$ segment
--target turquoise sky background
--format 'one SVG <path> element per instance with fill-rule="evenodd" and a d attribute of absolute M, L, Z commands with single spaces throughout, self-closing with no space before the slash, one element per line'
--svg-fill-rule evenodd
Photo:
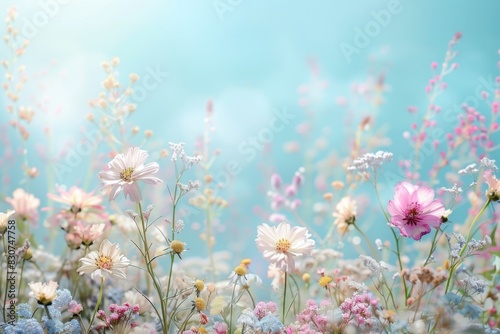
<path fill-rule="evenodd" d="M 333 126 L 341 124 L 344 116 L 335 103 L 337 96 L 348 95 L 351 83 L 363 81 L 372 68 L 386 73 L 386 83 L 390 88 L 380 112 L 380 123 L 390 123 L 389 135 L 395 143 L 391 150 L 397 155 L 406 153 L 407 147 L 399 138 L 408 127 L 406 108 L 410 105 L 426 107 L 425 87 L 431 75 L 430 62 L 442 62 L 449 39 L 459 30 L 464 36 L 457 46 L 459 70 L 448 78 L 448 91 L 440 102 L 444 109 L 459 104 L 468 99 L 473 100 L 498 74 L 497 62 L 500 45 L 500 3 L 496 1 L 321 1 L 264 1 L 260 0 L 176 1 L 155 0 L 147 1 L 48 0 L 34 1 L 3 0 L 0 4 L 0 14 L 15 4 L 19 12 L 20 33 L 32 41 L 21 61 L 27 66 L 31 81 L 26 91 L 29 96 L 44 101 L 50 112 L 37 114 L 31 129 L 33 140 L 43 142 L 43 128 L 49 126 L 56 135 L 55 148 L 80 140 L 82 124 L 89 126 L 84 116 L 92 111 L 87 102 L 101 91 L 100 84 L 104 77 L 100 62 L 118 56 L 121 60 L 119 70 L 124 82 L 131 71 L 143 78 L 152 71 L 159 73 L 156 87 L 137 101 L 138 109 L 130 120 L 144 129 L 151 129 L 160 141 L 186 142 L 189 151 L 202 130 L 205 104 L 208 99 L 214 100 L 216 134 L 213 142 L 223 151 L 217 169 L 234 159 L 242 163 L 243 171 L 226 189 L 225 197 L 237 204 L 228 217 L 239 217 L 238 225 L 231 227 L 253 233 L 251 240 L 238 246 L 255 251 L 253 241 L 259 221 L 252 211 L 255 205 L 267 206 L 266 201 L 256 184 L 265 183 L 259 170 L 264 152 L 258 152 L 257 159 L 245 163 L 237 145 L 267 126 L 274 110 L 286 110 L 297 116 L 284 131 L 276 133 L 272 145 L 277 148 L 266 162 L 289 178 L 302 163 L 299 158 L 283 154 L 280 149 L 284 142 L 297 137 L 293 132 L 303 116 L 297 102 L 299 85 L 312 81 L 307 59 L 316 59 L 322 75 L 330 84 L 318 104 L 318 119 Z M 341 48 L 342 42 L 356 46 L 356 32 L 375 22 L 375 14 L 393 7 L 399 8 L 358 53 L 347 59 Z M 69 186 L 82 180 L 87 166 L 80 166 L 58 182 Z M 43 175 L 33 183 L 33 192 L 41 198 L 46 192 L 46 181 Z M 21 175 L 12 174 L 10 184 L 4 185 L 3 194 L 11 194 Z M 347 152 L 342 139 L 334 137 L 330 144 L 339 146 L 339 152 Z M 387 200 L 393 195 L 389 186 L 383 196 Z M 11 130 L 8 134 L 15 143 L 17 134 Z M 4 58 L 6 50 L 2 44 L 0 54 Z M 9 121 L 2 112 L 2 125 Z M 91 188 L 98 189 L 97 176 Z M 45 89 L 39 89 L 38 83 L 44 83 Z M 334 128 L 341 133 L 345 130 L 341 127 Z M 0 106 L 6 101 L 2 94 Z"/>

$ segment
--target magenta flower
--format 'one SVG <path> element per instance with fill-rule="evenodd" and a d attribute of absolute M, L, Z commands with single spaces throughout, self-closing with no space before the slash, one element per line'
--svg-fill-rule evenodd
<path fill-rule="evenodd" d="M 420 240 L 422 236 L 427 234 L 431 231 L 431 227 L 438 229 L 441 223 L 441 218 L 445 210 L 441 201 L 434 198 L 434 192 L 430 187 L 413 185 L 406 182 L 401 182 L 396 186 L 395 191 L 394 200 L 390 200 L 388 206 L 388 210 L 391 216 L 390 222 L 394 226 L 398 228 L 403 236 L 411 238 L 415 240 Z"/>
<path fill-rule="evenodd" d="M 103 190 L 107 189 L 109 192 L 109 201 L 113 201 L 118 195 L 123 190 L 125 197 L 129 196 L 132 202 L 139 202 L 142 198 L 141 192 L 137 182 L 140 181 L 151 184 L 157 184 L 163 181 L 152 175 L 158 172 L 159 168 L 158 164 L 154 162 L 152 163 L 144 164 L 148 156 L 147 152 L 139 149 L 138 147 L 130 147 L 125 154 L 117 154 L 112 161 L 108 163 L 108 169 L 101 171 L 99 175 L 101 179 Z"/>

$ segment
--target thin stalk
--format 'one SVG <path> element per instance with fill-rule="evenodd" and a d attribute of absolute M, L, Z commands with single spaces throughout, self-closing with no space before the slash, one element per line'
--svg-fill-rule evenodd
<path fill-rule="evenodd" d="M 484 205 L 478 213 L 474 218 L 469 229 L 468 235 L 467 236 L 466 241 L 459 254 L 459 258 L 457 262 L 450 268 L 450 273 L 447 282 L 445 290 L 446 294 L 449 290 L 451 281 L 454 273 L 456 269 L 463 261 L 462 257 L 465 252 L 472 237 L 473 233 L 473 229 L 476 223 L 491 202 L 491 201 L 490 197 L 488 199 Z"/>
<path fill-rule="evenodd" d="M 392 227 L 390 229 L 393 235 L 396 245 L 396 253 L 400 270 L 401 271 L 403 270 L 402 259 L 401 261 L 399 239 L 394 231 Z M 379 195 L 377 184 L 377 180 L 376 176 L 373 182 L 373 183 L 375 190 L 377 200 L 387 221 L 390 225 L 390 218 L 383 206 Z M 405 293 L 405 306 L 407 306 L 408 288 L 405 280 L 402 276 L 402 280 Z"/>
<path fill-rule="evenodd" d="M 282 322 L 284 325 L 285 321 L 286 303 L 287 285 L 287 278 L 288 274 L 289 273 L 285 272 L 284 287 L 283 305 L 282 318 Z"/>
<path fill-rule="evenodd" d="M 139 213 L 141 221 L 141 230 L 143 245 L 144 248 L 143 253 L 144 259 L 146 262 L 146 268 L 158 294 L 160 300 L 160 304 L 163 318 L 161 322 L 164 333 L 168 333 L 168 327 L 166 327 L 166 319 L 167 315 L 166 310 L 166 303 L 162 297 L 162 291 L 161 287 L 156 278 L 152 264 L 150 256 L 149 247 L 147 239 L 147 228 L 146 223 L 144 219 L 142 207 L 141 202 L 138 202 Z"/>
<path fill-rule="evenodd" d="M 102 301 L 103 293 L 103 288 L 105 279 L 104 278 L 101 278 L 101 282 L 99 294 L 98 299 L 96 304 L 95 309 L 91 318 L 91 320 L 87 329 L 87 334 L 89 333 L 92 327 L 92 325 L 95 319 L 96 314 Z"/>
<path fill-rule="evenodd" d="M 361 235 L 364 238 L 368 245 L 376 261 L 379 261 L 378 253 L 377 252 L 373 246 L 371 242 L 365 233 L 354 223 L 355 224 L 353 224 L 355 228 Z"/>
<path fill-rule="evenodd" d="M 229 326 L 229 331 L 231 332 L 232 327 L 233 311 L 233 301 L 236 288 L 237 282 L 236 280 L 235 283 L 233 287 L 230 303 Z"/>
<path fill-rule="evenodd" d="M 20 293 L 22 290 L 22 283 L 23 273 L 25 265 L 26 260 L 24 259 L 23 259 L 21 267 L 20 275 L 19 286 L 18 290 L 19 294 L 18 303 L 19 303 L 21 299 L 21 295 Z"/>
<path fill-rule="evenodd" d="M 52 319 L 51 315 L 48 308 L 48 305 L 44 305 L 44 308 L 48 318 L 51 319 Z"/>

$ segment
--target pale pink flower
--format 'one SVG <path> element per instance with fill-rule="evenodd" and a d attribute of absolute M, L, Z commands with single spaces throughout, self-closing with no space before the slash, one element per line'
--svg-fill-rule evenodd
<path fill-rule="evenodd" d="M 42 305 L 50 305 L 56 297 L 56 290 L 58 286 L 58 283 L 54 281 L 50 281 L 47 283 L 43 283 L 39 282 L 35 283 L 32 282 L 28 284 L 31 290 L 29 296 L 37 300 L 38 303 Z"/>
<path fill-rule="evenodd" d="M 105 224 L 85 224 L 81 221 L 78 221 L 73 227 L 73 232 L 82 240 L 82 244 L 89 246 L 97 239 L 102 236 L 104 232 Z"/>
<path fill-rule="evenodd" d="M 94 281 L 97 277 L 105 278 L 105 276 L 123 279 L 126 278 L 125 270 L 130 264 L 130 262 L 120 251 L 119 245 L 116 243 L 112 244 L 106 238 L 100 245 L 99 250 L 91 252 L 81 259 L 82 266 L 76 270 L 80 275 L 89 274 Z"/>
<path fill-rule="evenodd" d="M 37 209 L 41 201 L 33 196 L 33 195 L 26 192 L 23 189 L 19 188 L 13 192 L 13 198 L 7 197 L 6 202 L 10 204 L 16 212 L 16 216 L 23 219 L 36 223 L 39 217 Z"/>
<path fill-rule="evenodd" d="M 78 315 L 83 309 L 82 305 L 80 304 L 74 300 L 73 300 L 69 303 L 68 307 L 68 311 L 74 315 Z"/>
<path fill-rule="evenodd" d="M 500 201 L 500 182 L 492 172 L 493 171 L 489 170 L 484 173 L 484 177 L 487 184 L 489 188 L 486 193 L 486 196 L 492 201 Z"/>
<path fill-rule="evenodd" d="M 72 249 L 78 249 L 80 248 L 82 244 L 82 240 L 80 236 L 80 234 L 73 230 L 69 231 L 71 232 L 66 233 L 65 238 L 67 245 Z"/>
<path fill-rule="evenodd" d="M 215 334 L 227 334 L 228 330 L 228 326 L 226 323 L 222 322 L 215 322 L 213 326 L 213 330 L 215 331 Z"/>
<path fill-rule="evenodd" d="M 284 283 L 284 274 L 274 263 L 270 263 L 268 267 L 267 275 L 268 277 L 273 279 L 271 285 L 273 289 L 278 290 Z"/>
<path fill-rule="evenodd" d="M 357 212 L 357 208 L 356 201 L 349 196 L 347 196 L 342 198 L 336 206 L 335 211 L 333 215 L 336 219 L 334 223 L 337 227 L 339 233 L 343 234 L 347 231 L 349 226 L 355 223 Z"/>
<path fill-rule="evenodd" d="M 147 152 L 139 149 L 138 147 L 130 147 L 125 154 L 117 154 L 110 163 L 109 161 L 106 169 L 100 172 L 101 184 L 103 188 L 109 191 L 109 201 L 113 201 L 122 190 L 124 192 L 126 199 L 129 195 L 131 202 L 139 202 L 142 198 L 141 192 L 137 181 L 142 181 L 151 184 L 155 184 L 162 183 L 162 180 L 153 176 L 160 169 L 156 162 L 144 164 L 148 156 Z"/>
<path fill-rule="evenodd" d="M 276 227 L 265 224 L 258 226 L 258 234 L 256 239 L 256 243 L 259 250 L 268 261 L 275 264 L 281 270 L 285 272 L 292 272 L 295 267 L 295 258 L 310 254 L 314 248 L 315 244 L 314 240 L 309 239 L 310 235 L 305 227 L 291 227 L 288 223 L 282 222 Z"/>
<path fill-rule="evenodd" d="M 82 220 L 92 222 L 103 222 L 107 221 L 107 217 L 104 206 L 101 205 L 103 199 L 101 195 L 96 195 L 92 192 L 87 193 L 84 190 L 74 186 L 68 190 L 64 187 L 60 186 L 56 188 L 60 195 L 51 194 L 47 194 L 47 197 L 52 200 L 66 205 L 67 206 L 60 211 L 47 219 L 56 226 L 60 225 L 65 220 L 69 222 L 73 222 L 78 220 Z"/>
<path fill-rule="evenodd" d="M 424 186 L 418 186 L 405 182 L 401 182 L 396 186 L 395 191 L 394 200 L 390 200 L 388 206 L 388 210 L 391 216 L 390 222 L 394 226 L 398 228 L 403 236 L 411 238 L 415 240 L 420 240 L 423 235 L 427 234 L 431 231 L 431 227 L 438 229 L 442 222 L 441 218 L 445 211 L 443 204 L 440 200 L 434 199 L 435 193 L 431 188 Z"/>

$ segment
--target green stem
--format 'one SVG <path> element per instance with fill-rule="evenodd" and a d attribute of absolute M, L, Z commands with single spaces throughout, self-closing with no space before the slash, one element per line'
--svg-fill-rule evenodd
<path fill-rule="evenodd" d="M 440 231 L 440 229 L 436 229 L 431 245 L 431 248 L 425 262 L 424 263 L 423 267 L 424 267 L 428 264 L 433 252 L 434 252 L 436 245 L 436 241 L 438 234 Z"/>
<path fill-rule="evenodd" d="M 254 309 L 256 304 L 254 298 L 249 289 L 246 289 L 247 292 L 252 302 L 253 307 Z"/>
<path fill-rule="evenodd" d="M 237 282 L 236 280 L 235 283 L 233 287 L 230 303 L 229 326 L 229 330 L 231 333 L 232 328 L 233 310 L 233 301 L 236 288 Z"/>
<path fill-rule="evenodd" d="M 24 259 L 23 259 L 21 267 L 20 276 L 19 286 L 18 290 L 19 294 L 18 302 L 19 304 L 21 300 L 21 296 L 20 292 L 22 291 L 22 283 L 23 273 L 25 265 L 26 260 Z"/>
<path fill-rule="evenodd" d="M 169 273 L 169 278 L 167 287 L 167 291 L 165 296 L 165 300 L 167 301 L 169 297 L 170 289 L 170 282 L 172 277 L 174 260 L 175 255 L 172 252 L 171 257 Z M 166 327 L 167 333 L 170 326 L 170 320 L 167 322 L 166 323 Z M 169 318 L 172 319 L 174 318 L 172 317 Z M 166 316 L 164 315 L 163 315 L 164 317 Z M 164 320 L 165 322 L 165 319 Z"/>
<path fill-rule="evenodd" d="M 286 271 L 285 273 L 284 288 L 283 303 L 282 320 L 283 325 L 285 322 L 286 303 L 287 285 L 287 278 L 288 274 Z"/>
<path fill-rule="evenodd" d="M 484 205 L 478 213 L 474 218 L 469 229 L 468 235 L 467 236 L 466 241 L 459 254 L 459 257 L 456 263 L 451 266 L 450 271 L 445 290 L 446 294 L 449 290 L 451 281 L 454 273 L 456 269 L 463 261 L 462 257 L 465 252 L 472 237 L 473 233 L 473 229 L 476 223 L 480 217 L 484 212 L 488 206 L 491 202 L 491 201 L 490 197 L 488 199 Z"/>
<path fill-rule="evenodd" d="M 390 224 L 390 218 L 383 205 L 382 204 L 379 194 L 377 184 L 377 180 L 376 175 L 373 182 L 373 184 L 375 189 L 376 197 L 384 215 L 389 224 Z M 393 235 L 396 245 L 396 253 L 400 270 L 401 271 L 403 270 L 402 259 L 401 261 L 399 239 L 394 231 L 392 227 L 390 229 Z M 405 298 L 405 306 L 407 306 L 408 290 L 406 282 L 403 276 L 402 278 L 401 276 L 405 293 L 404 300 Z"/>
<path fill-rule="evenodd" d="M 101 279 L 101 283 L 100 288 L 98 299 L 90 322 L 87 330 L 87 334 L 89 333 L 92 327 L 92 325 L 95 319 L 96 314 L 102 301 L 103 293 L 103 288 L 105 280 L 103 276 Z M 48 313 L 48 310 L 47 311 Z"/>
<path fill-rule="evenodd" d="M 355 228 L 361 235 L 364 238 L 368 245 L 376 261 L 379 261 L 378 253 L 377 252 L 373 246 L 371 242 L 365 233 L 355 224 L 353 224 Z"/>
<path fill-rule="evenodd" d="M 147 239 L 147 226 L 144 217 L 141 202 L 138 202 L 139 213 L 141 221 L 141 226 L 140 231 L 144 249 L 143 250 L 144 259 L 146 262 L 146 267 L 149 274 L 151 280 L 152 280 L 160 300 L 160 303 L 162 315 L 161 315 L 163 319 L 160 320 L 164 333 L 168 333 L 168 327 L 166 322 L 167 318 L 166 309 L 166 299 L 163 298 L 162 289 L 157 279 L 152 266 L 152 262 L 150 256 L 150 251 Z M 146 278 L 148 282 L 150 278 Z"/>
<path fill-rule="evenodd" d="M 51 315 L 48 308 L 48 305 L 44 305 L 44 308 L 48 318 L 51 319 L 52 319 Z"/>

